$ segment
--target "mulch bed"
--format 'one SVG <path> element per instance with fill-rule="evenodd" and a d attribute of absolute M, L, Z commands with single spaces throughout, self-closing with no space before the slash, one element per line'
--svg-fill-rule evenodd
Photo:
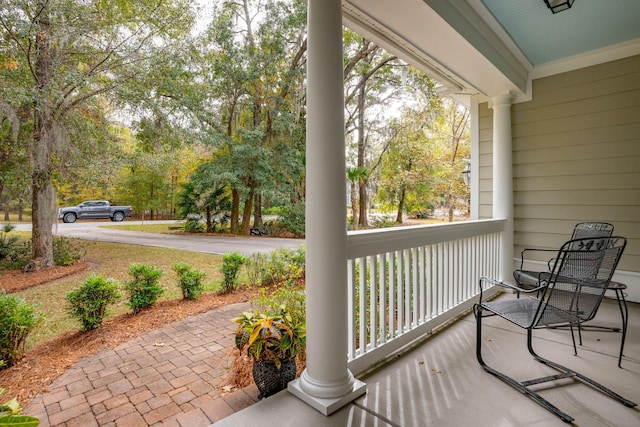
<path fill-rule="evenodd" d="M 28 288 L 41 285 L 49 282 L 81 272 L 92 266 L 91 262 L 79 261 L 70 266 L 56 266 L 38 271 L 28 273 L 24 273 L 20 271 L 0 271 L 0 290 L 4 289 L 5 293 L 11 293 L 21 291 Z"/>
<path fill-rule="evenodd" d="M 22 407 L 26 407 L 38 393 L 47 391 L 46 387 L 66 370 L 86 356 L 108 349 L 172 322 L 230 304 L 249 301 L 257 295 L 256 289 L 241 289 L 232 293 L 224 294 L 205 294 L 195 301 L 178 300 L 162 301 L 136 315 L 129 313 L 106 319 L 100 328 L 85 332 L 79 331 L 69 332 L 27 351 L 15 365 L 0 371 L 0 387 L 7 389 L 8 393 L 1 398 L 2 402 L 17 397 Z M 69 267 L 56 267 L 33 273 L 0 273 L 0 287 L 12 292 L 46 283 L 88 269 L 92 264 L 83 262 Z"/>

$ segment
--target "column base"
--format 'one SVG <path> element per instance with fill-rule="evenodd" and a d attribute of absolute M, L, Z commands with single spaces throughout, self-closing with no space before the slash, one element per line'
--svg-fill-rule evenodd
<path fill-rule="evenodd" d="M 331 414 L 354 400 L 362 395 L 366 393 L 366 384 L 363 382 L 353 378 L 350 389 L 345 395 L 335 398 L 321 398 L 310 395 L 302 389 L 301 380 L 302 379 L 298 378 L 288 383 L 288 391 L 298 398 L 326 416 Z"/>

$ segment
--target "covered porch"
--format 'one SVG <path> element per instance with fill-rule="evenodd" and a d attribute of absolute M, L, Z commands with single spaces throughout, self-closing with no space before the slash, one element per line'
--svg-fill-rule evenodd
<path fill-rule="evenodd" d="M 552 15 L 542 0 L 528 2 L 408 0 L 309 0 L 307 127 L 307 369 L 285 390 L 215 425 L 379 425 L 402 426 L 441 425 L 560 425 L 561 420 L 483 371 L 475 359 L 475 321 L 467 312 L 477 299 L 477 279 L 483 275 L 509 280 L 522 246 L 558 248 L 578 221 L 610 221 L 630 241 L 614 279 L 627 284 L 630 299 L 640 301 L 640 196 L 640 121 L 640 31 L 635 23 L 620 37 L 611 37 L 616 28 L 592 30 L 591 23 L 617 21 L 600 16 L 604 2 L 581 0 L 570 10 Z M 346 233 L 341 26 L 342 22 L 431 75 L 442 84 L 441 91 L 466 102 L 471 110 L 471 222 L 391 230 Z M 575 358 L 567 331 L 537 330 L 539 352 L 595 378 L 629 399 L 640 402 L 638 306 L 632 306 L 623 369 L 616 368 L 620 334 L 585 332 L 584 345 Z M 640 412 L 624 407 L 580 384 L 544 391 L 581 425 L 638 425 Z M 517 361 L 512 376 L 544 376 L 544 368 L 527 356 L 524 334 L 491 318 L 486 323 L 486 361 L 494 365 Z M 598 316 L 602 321 L 620 324 L 618 306 L 607 300 Z M 640 3 L 622 0 L 617 17 L 640 17 Z M 541 29 L 538 33 L 516 34 L 518 16 L 525 16 Z M 568 27 L 583 35 L 598 34 L 597 41 L 565 36 Z M 551 50 L 543 43 L 530 47 L 532 36 L 558 42 Z M 578 50 L 565 39 L 577 40 Z"/>
<path fill-rule="evenodd" d="M 384 366 L 361 377 L 366 384 L 366 393 L 331 415 L 326 417 L 286 391 L 282 392 L 214 424 L 218 427 L 249 425 L 326 427 L 343 426 L 401 426 L 405 427 L 438 426 L 560 426 L 566 424 L 530 399 L 484 371 L 475 360 L 475 321 L 472 314 L 465 314 L 457 321 L 436 331 Z M 574 356 L 569 331 L 549 329 L 534 331 L 534 345 L 539 354 L 586 374 L 632 401 L 640 400 L 640 305 L 631 303 L 629 331 L 621 370 L 616 366 L 621 334 L 591 330 L 583 333 L 583 346 L 578 348 L 578 356 Z M 575 424 L 582 426 L 634 426 L 640 424 L 640 411 L 626 407 L 580 383 L 564 380 L 566 386 L 540 391 L 544 397 L 575 418 Z M 533 360 L 526 350 L 526 333 L 508 323 L 491 318 L 485 320 L 483 352 L 486 361 L 493 367 L 499 367 L 518 379 L 554 374 L 550 369 Z M 615 299 L 606 299 L 594 322 L 600 325 L 620 326 L 620 315 Z"/>

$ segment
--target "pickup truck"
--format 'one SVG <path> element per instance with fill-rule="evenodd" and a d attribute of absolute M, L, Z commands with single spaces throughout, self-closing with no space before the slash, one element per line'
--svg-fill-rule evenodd
<path fill-rule="evenodd" d="M 123 221 L 126 217 L 132 217 L 132 206 L 111 206 L 108 201 L 100 200 L 98 201 L 85 201 L 76 206 L 61 208 L 58 211 L 58 218 L 62 219 L 64 223 L 73 223 L 78 219 L 104 219 L 109 218 L 113 221 L 119 222 Z"/>

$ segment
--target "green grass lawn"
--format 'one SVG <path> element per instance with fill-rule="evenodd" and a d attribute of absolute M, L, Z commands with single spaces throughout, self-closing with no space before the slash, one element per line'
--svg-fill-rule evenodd
<path fill-rule="evenodd" d="M 82 259 L 94 263 L 92 268 L 72 277 L 63 278 L 50 283 L 25 290 L 15 294 L 38 306 L 37 311 L 45 315 L 45 322 L 28 338 L 27 349 L 49 340 L 65 332 L 80 329 L 79 322 L 69 317 L 65 310 L 65 295 L 75 287 L 79 287 L 82 282 L 93 273 L 118 280 L 122 284 L 132 279 L 127 270 L 132 263 L 143 263 L 161 268 L 164 272 L 159 284 L 166 290 L 159 300 L 177 299 L 182 297 L 177 277 L 171 266 L 178 262 L 185 262 L 207 274 L 204 280 L 205 292 L 214 292 L 219 289 L 223 276 L 219 270 L 222 264 L 222 256 L 180 250 L 100 242 L 90 242 L 74 239 L 84 252 Z M 127 303 L 128 296 L 121 290 L 122 297 L 118 303 L 110 307 L 108 317 L 131 311 Z M 244 281 L 245 271 L 241 270 L 240 281 Z"/>

